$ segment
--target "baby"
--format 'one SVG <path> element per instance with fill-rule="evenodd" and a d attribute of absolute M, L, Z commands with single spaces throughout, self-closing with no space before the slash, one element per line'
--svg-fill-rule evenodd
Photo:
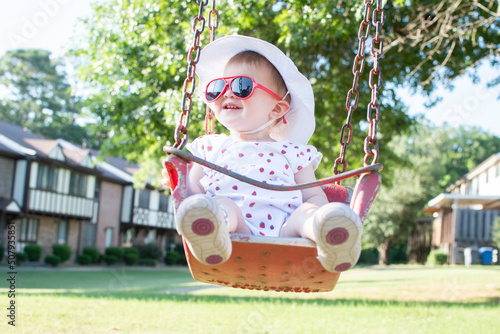
<path fill-rule="evenodd" d="M 221 38 L 211 43 L 202 50 L 196 73 L 199 78 L 203 98 L 213 111 L 218 121 L 230 130 L 231 134 L 206 135 L 195 140 L 186 147 L 194 155 L 256 180 L 274 185 L 290 185 L 315 181 L 314 172 L 323 156 L 312 146 L 306 145 L 315 128 L 313 91 L 308 79 L 302 75 L 292 61 L 274 45 L 261 40 L 245 36 L 236 35 Z M 274 237 L 304 237 L 316 242 L 319 260 L 325 269 L 332 272 L 340 272 L 351 268 L 358 260 L 361 248 L 360 241 L 362 227 L 360 219 L 347 205 L 339 203 L 329 203 L 322 189 L 318 187 L 293 191 L 274 191 L 253 186 L 197 164 L 192 164 L 189 175 L 190 196 L 183 201 L 176 214 L 176 224 L 178 232 L 183 235 L 189 248 L 198 260 L 209 265 L 222 263 L 229 259 L 232 250 L 229 233 L 240 233 Z M 163 169 L 164 185 L 169 186 L 167 172 Z"/>

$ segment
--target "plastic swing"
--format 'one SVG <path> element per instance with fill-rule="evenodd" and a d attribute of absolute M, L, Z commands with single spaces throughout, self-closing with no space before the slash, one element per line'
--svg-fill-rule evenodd
<path fill-rule="evenodd" d="M 191 101 L 196 80 L 194 76 L 196 64 L 199 58 L 199 41 L 205 25 L 203 11 L 209 0 L 197 1 L 199 8 L 198 16 L 193 20 L 194 41 L 188 56 L 188 76 L 184 83 L 181 115 L 176 130 L 174 147 L 164 147 L 164 152 L 168 154 L 163 163 L 169 175 L 175 213 L 188 194 L 188 164 L 192 161 L 258 187 L 280 191 L 298 190 L 321 185 L 330 202 L 341 202 L 349 205 L 363 222 L 379 189 L 381 178 L 378 172 L 383 168 L 378 162 L 378 142 L 376 138 L 376 130 L 380 117 L 380 110 L 377 99 L 378 90 L 381 85 L 381 71 L 378 64 L 382 53 L 382 42 L 379 33 L 384 17 L 381 1 L 377 0 L 377 6 L 373 12 L 372 20 L 377 29 L 373 39 L 371 53 L 374 60 L 373 68 L 370 72 L 370 86 L 372 90 L 372 98 L 368 106 L 369 133 L 365 140 L 365 149 L 364 167 L 348 171 L 345 153 L 352 136 L 351 116 L 357 106 L 358 94 L 357 88 L 359 76 L 363 70 L 365 61 L 364 56 L 365 42 L 369 35 L 370 17 L 372 2 L 365 0 L 364 20 L 360 24 L 358 53 L 354 59 L 353 70 L 354 78 L 353 85 L 347 94 L 346 107 L 348 111 L 347 121 L 342 127 L 340 139 L 341 152 L 334 165 L 334 176 L 306 184 L 291 186 L 277 186 L 256 181 L 194 156 L 182 150 L 188 139 L 187 129 L 191 107 Z M 204 265 L 192 255 L 184 239 L 184 247 L 188 264 L 193 278 L 201 282 L 230 287 L 254 290 L 293 292 L 325 292 L 333 290 L 341 274 L 325 270 L 317 259 L 317 250 L 314 242 L 304 238 L 275 238 L 252 235 L 231 234 L 232 248 L 232 255 L 226 262 L 216 265 Z M 209 26 L 213 42 L 218 22 L 218 16 L 214 0 L 209 17 Z M 358 177 L 354 190 L 337 184 L 343 179 Z M 213 133 L 213 117 L 207 105 L 206 128 L 208 134 Z M 343 165 L 342 171 L 337 170 L 339 165 Z M 376 83 L 372 77 L 379 76 Z M 343 140 L 348 129 L 347 140 Z M 378 50 L 373 46 L 378 44 Z M 371 117 L 374 109 L 375 116 Z"/>

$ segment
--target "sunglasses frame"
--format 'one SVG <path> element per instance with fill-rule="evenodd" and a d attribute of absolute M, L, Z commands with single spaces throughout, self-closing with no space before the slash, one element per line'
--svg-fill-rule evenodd
<path fill-rule="evenodd" d="M 217 101 L 222 95 L 224 95 L 228 87 L 229 86 L 233 95 L 238 99 L 243 100 L 249 99 L 254 93 L 257 88 L 261 89 L 272 96 L 279 100 L 284 100 L 280 96 L 264 86 L 258 83 L 251 77 L 243 75 L 237 75 L 239 76 L 226 77 L 214 79 L 209 82 L 206 87 L 205 92 L 205 98 L 209 103 Z M 234 80 L 238 78 L 243 78 L 247 78 L 251 80 L 253 85 L 250 94 L 246 97 L 238 97 L 233 91 L 231 86 Z M 211 100 L 208 99 L 208 89 L 210 85 L 214 82 L 219 80 L 224 80 L 225 84 L 221 92 L 215 99 Z"/>

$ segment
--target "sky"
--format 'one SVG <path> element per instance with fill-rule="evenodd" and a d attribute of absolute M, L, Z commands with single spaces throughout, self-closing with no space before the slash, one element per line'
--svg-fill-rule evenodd
<path fill-rule="evenodd" d="M 90 3 L 97 1 L 95 0 L 0 0 L 0 56 L 8 50 L 19 48 L 40 48 L 50 50 L 54 56 L 61 56 L 72 46 L 75 40 L 74 35 L 80 32 L 77 28 L 78 18 L 91 15 Z M 440 86 L 433 95 L 444 98 L 432 108 L 426 108 L 425 103 L 428 99 L 419 94 L 412 95 L 407 89 L 401 89 L 397 91 L 408 106 L 410 115 L 422 113 L 434 124 L 440 125 L 446 122 L 453 126 L 466 125 L 475 125 L 500 137 L 500 85 L 489 89 L 486 84 L 490 80 L 499 75 L 499 70 L 494 70 L 487 64 L 482 64 L 478 69 L 480 83 L 474 84 L 467 74 L 453 82 L 455 88 L 451 91 Z M 383 71 L 383 57 L 381 63 Z"/>

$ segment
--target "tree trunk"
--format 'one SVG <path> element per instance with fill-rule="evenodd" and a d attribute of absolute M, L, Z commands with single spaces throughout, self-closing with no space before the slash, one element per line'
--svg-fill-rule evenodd
<path fill-rule="evenodd" d="M 389 243 L 381 243 L 378 247 L 377 249 L 379 254 L 379 265 L 388 265 L 389 263 L 388 255 Z"/>

